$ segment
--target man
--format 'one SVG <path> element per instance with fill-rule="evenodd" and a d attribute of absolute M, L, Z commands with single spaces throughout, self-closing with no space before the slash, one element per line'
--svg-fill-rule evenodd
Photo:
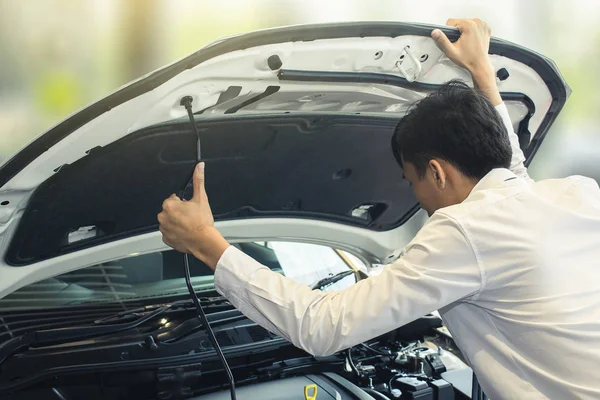
<path fill-rule="evenodd" d="M 164 242 L 178 250 L 196 255 L 215 271 L 215 287 L 248 317 L 314 355 L 327 355 L 383 334 L 437 309 L 477 376 L 486 394 L 493 399 L 543 399 L 600 398 L 600 190 L 594 181 L 581 177 L 534 182 L 527 175 L 518 141 L 496 85 L 494 72 L 488 58 L 490 30 L 481 20 L 448 20 L 448 24 L 459 28 L 462 37 L 454 44 L 439 30 L 431 32 L 434 39 L 451 60 L 470 71 L 478 91 L 454 82 L 423 100 L 398 124 L 391 147 L 423 208 L 431 217 L 405 250 L 404 256 L 379 274 L 342 291 L 331 293 L 316 292 L 269 270 L 228 244 L 215 228 L 204 185 L 204 164 L 200 163 L 195 174 L 193 199 L 184 203 L 173 196 L 165 201 L 158 217 Z"/>

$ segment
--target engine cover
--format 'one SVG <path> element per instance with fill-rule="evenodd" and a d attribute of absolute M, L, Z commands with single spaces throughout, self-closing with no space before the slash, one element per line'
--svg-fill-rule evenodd
<path fill-rule="evenodd" d="M 317 398 L 320 400 L 374 400 L 374 398 L 352 383 L 339 375 L 331 373 L 323 373 L 292 377 L 235 388 L 237 396 L 240 400 L 249 399 L 272 400 L 305 400 L 304 388 L 309 385 L 317 385 Z M 230 394 L 228 390 L 212 393 L 192 398 L 198 400 L 230 400 Z"/>

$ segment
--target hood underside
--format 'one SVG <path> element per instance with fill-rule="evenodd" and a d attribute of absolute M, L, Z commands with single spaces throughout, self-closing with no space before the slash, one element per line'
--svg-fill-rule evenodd
<path fill-rule="evenodd" d="M 5 268 L 35 264 L 85 249 L 157 230 L 156 216 L 165 197 L 184 188 L 195 162 L 196 141 L 180 99 L 191 95 L 195 120 L 201 134 L 204 159 L 207 163 L 207 189 L 218 222 L 245 219 L 281 218 L 317 220 L 375 232 L 398 230 L 419 208 L 409 186 L 401 180 L 401 168 L 395 161 L 389 145 L 394 128 L 410 105 L 452 78 L 471 82 L 468 74 L 447 59 L 428 36 L 434 27 L 396 23 L 355 23 L 284 28 L 257 32 L 219 41 L 169 66 L 148 75 L 79 112 L 45 133 L 0 168 L 0 200 L 9 203 L 0 209 L 0 246 Z M 498 85 L 529 163 L 571 91 L 552 62 L 538 54 L 495 38 L 490 46 L 490 59 L 498 73 Z M 383 259 L 380 247 L 362 249 Z M 457 31 L 444 29 L 451 39 L 457 39 Z"/>
<path fill-rule="evenodd" d="M 280 116 L 242 117 L 197 123 L 202 137 L 203 158 L 207 164 L 207 188 L 216 220 L 286 216 L 325 219 L 375 230 L 388 230 L 398 226 L 416 210 L 416 201 L 407 183 L 401 180 L 402 173 L 389 148 L 396 120 L 361 116 Z M 99 148 L 75 163 L 64 167 L 39 187 L 30 201 L 6 259 L 15 265 L 31 263 L 89 246 L 122 237 L 157 230 L 157 215 L 165 198 L 183 189 L 195 164 L 196 138 L 187 121 L 143 129 L 103 148 Z M 75 240 L 74 231 L 84 235 L 83 227 L 95 227 L 95 231 L 82 240 Z"/>

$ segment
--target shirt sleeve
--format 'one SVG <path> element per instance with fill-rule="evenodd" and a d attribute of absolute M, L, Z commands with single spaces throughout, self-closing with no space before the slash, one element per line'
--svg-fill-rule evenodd
<path fill-rule="evenodd" d="M 285 338 L 298 347 L 314 355 L 321 356 L 328 355 L 386 333 L 444 306 L 478 292 L 482 285 L 482 276 L 475 253 L 459 224 L 452 218 L 438 211 L 429 220 L 406 249 L 403 257 L 385 268 L 380 274 L 361 281 L 347 289 L 338 292 L 324 293 L 293 281 L 263 266 L 234 247 L 228 248 L 217 265 L 215 276 L 216 289 L 246 316 L 265 328 Z"/>
<path fill-rule="evenodd" d="M 525 158 L 519 144 L 519 139 L 515 132 L 505 103 L 503 102 L 495 107 L 503 122 L 508 132 L 510 142 L 512 150 L 512 155 L 510 167 L 509 169 L 517 176 L 522 178 L 530 182 L 534 182 L 529 176 L 526 168 L 524 164 Z"/>

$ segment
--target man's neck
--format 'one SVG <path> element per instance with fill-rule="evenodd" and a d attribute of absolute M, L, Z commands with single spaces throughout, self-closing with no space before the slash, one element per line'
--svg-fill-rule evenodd
<path fill-rule="evenodd" d="M 455 191 L 456 198 L 453 200 L 456 200 L 456 204 L 461 203 L 469 196 L 477 184 L 479 183 L 480 179 L 469 178 L 469 179 L 462 180 L 456 184 Z"/>

